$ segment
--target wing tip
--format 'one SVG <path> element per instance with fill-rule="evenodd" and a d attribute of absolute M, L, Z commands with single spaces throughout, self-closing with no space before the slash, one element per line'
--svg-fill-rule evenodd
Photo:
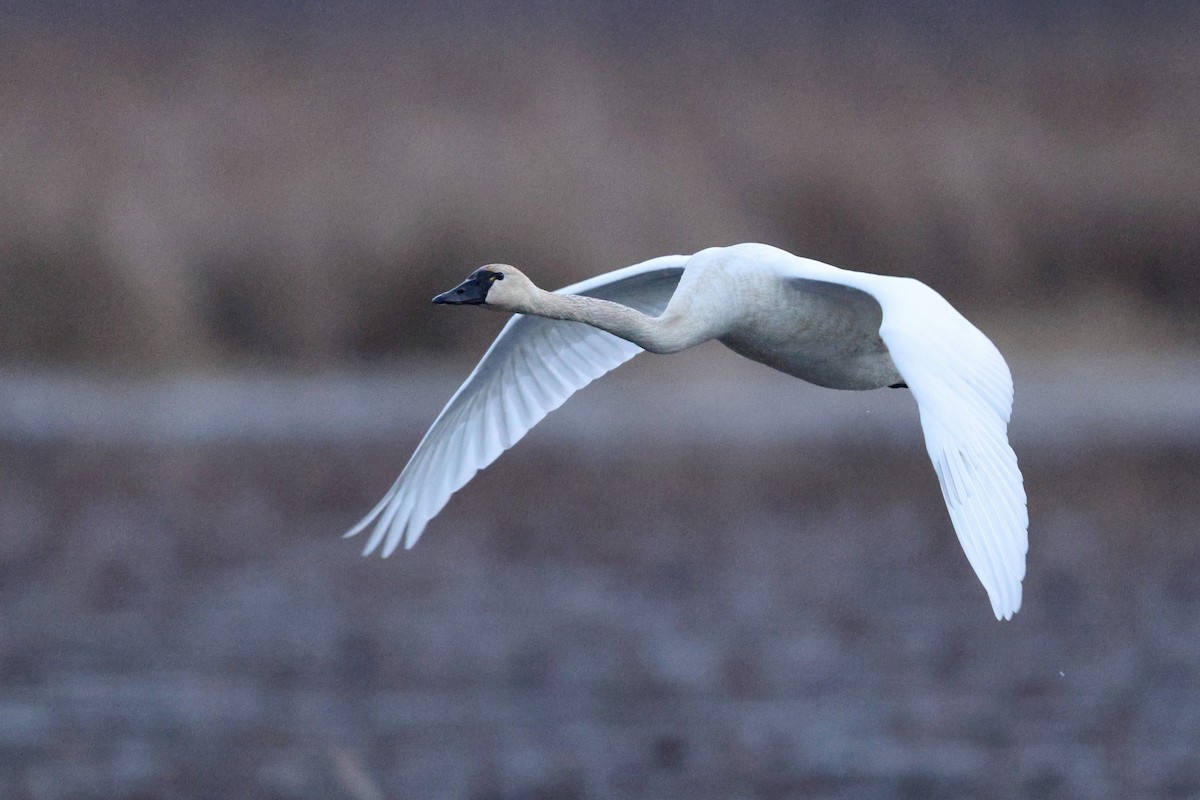
<path fill-rule="evenodd" d="M 356 536 L 364 530 L 374 519 L 378 515 L 375 511 L 364 517 L 356 524 L 341 535 L 341 538 L 346 539 Z"/>
<path fill-rule="evenodd" d="M 1017 581 L 1013 588 L 1011 601 L 1006 603 L 1003 598 L 999 597 L 992 598 L 992 607 L 994 615 L 998 621 L 1010 621 L 1021 608 L 1023 596 L 1023 591 L 1021 582 Z"/>

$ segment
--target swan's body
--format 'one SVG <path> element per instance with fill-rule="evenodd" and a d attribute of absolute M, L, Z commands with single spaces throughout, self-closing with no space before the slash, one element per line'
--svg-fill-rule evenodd
<path fill-rule="evenodd" d="M 862 390 L 907 385 L 917 400 L 926 441 L 957 536 L 988 594 L 997 618 L 1009 618 L 1020 608 L 1028 523 L 1023 481 L 1006 435 L 1013 393 L 1009 369 L 992 343 L 936 292 L 916 280 L 846 271 L 757 243 L 704 250 L 692 256 L 667 256 L 603 275 L 551 293 L 537 288 L 518 270 L 501 264 L 481 268 L 459 287 L 435 298 L 435 303 L 476 304 L 516 313 L 431 427 L 401 475 L 377 507 L 348 536 L 375 524 L 364 554 L 382 545 L 386 557 L 402 542 L 410 548 L 453 493 L 577 390 L 643 350 L 668 354 L 714 338 L 744 356 L 804 380 L 830 388 Z"/>

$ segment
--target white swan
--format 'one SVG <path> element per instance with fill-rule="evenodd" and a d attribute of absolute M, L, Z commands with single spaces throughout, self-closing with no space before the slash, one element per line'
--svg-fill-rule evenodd
<path fill-rule="evenodd" d="M 403 541 L 409 549 L 454 493 L 578 389 L 644 350 L 668 354 L 714 338 L 746 357 L 812 383 L 838 389 L 910 388 L 917 402 L 926 443 L 955 530 L 971 564 L 988 593 L 996 618 L 1009 619 L 1021 606 L 1028 521 L 1023 479 L 1006 436 L 1012 401 L 1012 380 L 1006 363 L 991 341 L 934 291 L 917 280 L 847 271 L 761 244 L 742 244 L 681 256 L 665 256 L 599 276 L 551 293 L 540 289 L 511 265 L 491 265 L 477 269 L 462 285 L 433 299 L 435 303 L 476 305 L 516 313 L 431 426 L 402 473 L 378 505 L 345 536 L 355 535 L 375 522 L 363 555 L 382 545 L 385 558 Z"/>

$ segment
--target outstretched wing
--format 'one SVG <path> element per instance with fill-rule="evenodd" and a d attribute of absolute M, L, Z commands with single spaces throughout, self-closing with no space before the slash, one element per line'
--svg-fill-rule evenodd
<path fill-rule="evenodd" d="M 1007 436 L 1013 394 L 1011 374 L 1003 358 L 990 340 L 935 292 L 919 282 L 905 279 L 894 283 L 890 291 L 876 292 L 884 312 L 880 334 L 917 402 L 927 449 L 936 471 L 953 525 L 970 563 L 986 589 L 997 619 L 1008 619 L 1020 608 L 1028 540 L 1028 512 L 1022 476 Z"/>
<path fill-rule="evenodd" d="M 556 321 L 528 315 L 514 315 L 424 436 L 403 472 L 378 505 L 345 536 L 352 536 L 375 524 L 363 552 L 369 554 L 382 544 L 385 558 L 402 542 L 411 549 L 430 520 L 445 506 L 452 494 L 528 432 L 537 423 L 579 389 L 643 351 L 640 347 L 599 329 L 578 322 Z M 614 301 L 652 315 L 661 315 L 678 283 L 688 256 L 668 256 L 657 258 L 560 289 L 557 293 L 586 295 Z"/>

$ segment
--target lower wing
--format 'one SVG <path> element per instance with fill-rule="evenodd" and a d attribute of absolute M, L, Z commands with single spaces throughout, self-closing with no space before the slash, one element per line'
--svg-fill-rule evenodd
<path fill-rule="evenodd" d="M 1006 433 L 1012 406 L 1012 379 L 1006 363 L 991 341 L 935 292 L 917 281 L 907 281 L 877 295 L 885 312 L 880 332 L 898 369 L 917 401 L 926 444 L 954 527 L 968 560 L 986 589 L 997 619 L 1009 619 L 1020 608 L 1028 540 L 1028 512 L 1022 476 Z"/>

